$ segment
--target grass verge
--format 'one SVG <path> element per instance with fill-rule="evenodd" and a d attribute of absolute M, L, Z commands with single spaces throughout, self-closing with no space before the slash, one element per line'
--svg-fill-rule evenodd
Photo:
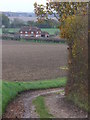
<path fill-rule="evenodd" d="M 42 40 L 38 39 L 37 40 L 35 39 L 29 39 L 27 40 L 23 38 L 24 39 L 20 39 L 17 41 L 23 42 L 36 43 L 49 44 L 65 44 L 67 43 L 63 40 L 60 40 L 58 43 L 56 40 L 56 42 L 52 40 L 53 41 L 44 40 L 40 39 Z"/>
<path fill-rule="evenodd" d="M 60 30 L 57 28 L 43 28 L 40 30 L 48 32 L 50 35 L 54 35 L 56 32 L 60 33 Z"/>
<path fill-rule="evenodd" d="M 46 106 L 45 105 L 44 97 L 42 96 L 41 96 L 37 97 L 37 98 L 33 100 L 33 104 L 34 104 L 37 112 L 40 118 L 52 118 L 54 116 L 50 114 L 49 113 L 49 112 Z"/>
<path fill-rule="evenodd" d="M 19 93 L 23 91 L 30 90 L 45 89 L 51 88 L 64 87 L 66 84 L 66 80 L 67 80 L 64 76 L 63 78 L 59 78 L 52 80 L 46 80 L 42 81 L 44 80 L 40 81 L 28 82 L 9 82 L 3 81 L 2 84 L 2 111 L 4 114 L 6 107 L 11 100 L 15 98 L 18 94 Z"/>

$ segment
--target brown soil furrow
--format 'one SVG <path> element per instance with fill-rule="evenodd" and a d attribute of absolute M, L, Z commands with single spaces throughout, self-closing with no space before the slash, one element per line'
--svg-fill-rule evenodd
<path fill-rule="evenodd" d="M 67 71 L 63 70 L 60 69 L 60 66 L 66 66 L 67 64 L 67 45 L 63 44 L 50 44 L 32 43 L 27 42 L 11 41 L 5 41 L 5 39 L 2 43 L 2 78 L 3 80 L 12 81 L 31 81 L 38 80 L 53 79 L 55 78 L 67 76 Z"/>

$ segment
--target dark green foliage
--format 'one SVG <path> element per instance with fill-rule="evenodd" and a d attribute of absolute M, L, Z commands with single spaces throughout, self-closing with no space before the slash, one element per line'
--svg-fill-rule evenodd
<path fill-rule="evenodd" d="M 57 27 L 61 24 L 56 20 L 52 19 L 47 19 L 49 20 L 43 20 L 43 22 L 35 21 L 28 21 L 27 24 L 29 26 L 36 26 L 40 28 L 59 28 Z"/>
<path fill-rule="evenodd" d="M 11 28 L 19 28 L 25 25 L 26 25 L 24 21 L 20 19 L 16 18 L 15 18 L 10 25 Z"/>
<path fill-rule="evenodd" d="M 36 24 L 37 27 L 42 28 L 59 28 L 57 27 L 61 24 L 59 22 L 53 19 L 47 19 L 49 20 L 44 20 L 41 22 L 37 21 Z"/>
<path fill-rule="evenodd" d="M 6 28 L 10 26 L 10 21 L 8 17 L 6 15 L 2 14 L 2 26 L 3 24 Z"/>

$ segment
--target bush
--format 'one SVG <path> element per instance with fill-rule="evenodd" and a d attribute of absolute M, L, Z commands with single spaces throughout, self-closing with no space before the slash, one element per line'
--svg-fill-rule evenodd
<path fill-rule="evenodd" d="M 68 46 L 69 44 L 68 51 L 69 49 L 69 53 L 68 68 L 69 66 L 68 80 L 66 88 L 66 94 L 67 98 L 68 98 L 73 101 L 81 107 L 87 110 L 88 102 L 88 19 L 87 15 L 77 16 L 73 15 L 75 16 L 68 17 L 65 21 L 61 26 L 61 37 L 66 38 L 67 40 Z"/>

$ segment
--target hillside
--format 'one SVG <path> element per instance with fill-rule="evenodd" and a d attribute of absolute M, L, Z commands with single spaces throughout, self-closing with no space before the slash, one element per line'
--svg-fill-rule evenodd
<path fill-rule="evenodd" d="M 31 12 L 30 13 L 26 12 L 1 12 L 4 14 L 9 17 L 9 18 L 12 22 L 15 18 L 22 19 L 24 21 L 30 21 L 28 20 L 33 21 L 37 21 L 37 16 L 36 18 L 35 13 Z M 53 19 L 58 20 L 52 15 L 48 16 Z"/>

